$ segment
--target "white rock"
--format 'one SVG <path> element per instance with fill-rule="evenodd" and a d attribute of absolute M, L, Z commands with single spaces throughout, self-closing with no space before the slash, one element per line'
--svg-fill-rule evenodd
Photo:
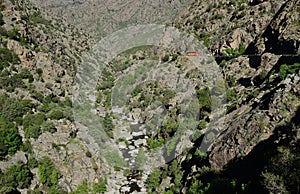
<path fill-rule="evenodd" d="M 139 151 L 138 149 L 135 149 L 128 152 L 128 153 L 133 156 L 137 155 Z"/>
<path fill-rule="evenodd" d="M 127 146 L 126 146 L 125 142 L 119 142 L 118 146 L 119 146 L 120 149 L 126 149 Z"/>
<path fill-rule="evenodd" d="M 143 131 L 140 131 L 136 132 L 132 132 L 132 136 L 140 136 L 144 135 Z"/>
<path fill-rule="evenodd" d="M 139 140 L 135 140 L 134 143 L 134 145 L 137 147 L 141 147 L 139 146 L 143 145 L 145 146 L 146 144 L 146 140 L 144 139 L 137 139 Z"/>
<path fill-rule="evenodd" d="M 130 145 L 129 144 L 129 148 L 128 146 L 129 150 L 134 150 L 136 148 L 134 146 Z"/>

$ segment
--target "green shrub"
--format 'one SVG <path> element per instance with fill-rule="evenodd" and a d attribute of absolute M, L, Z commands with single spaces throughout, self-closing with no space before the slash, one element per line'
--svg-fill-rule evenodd
<path fill-rule="evenodd" d="M 5 9 L 5 5 L 2 3 L 5 1 L 1 0 L 0 3 L 0 11 L 3 11 Z"/>
<path fill-rule="evenodd" d="M 107 180 L 101 177 L 100 177 L 98 181 L 98 183 L 88 184 L 86 180 L 85 180 L 77 187 L 76 191 L 72 192 L 71 193 L 71 194 L 75 194 L 92 193 L 102 193 L 106 192 L 107 188 L 106 189 Z"/>
<path fill-rule="evenodd" d="M 16 88 L 24 88 L 26 87 L 24 81 L 23 81 L 21 76 L 19 75 L 21 74 L 14 74 L 10 77 L 9 82 L 9 86 L 10 86 L 15 89 Z"/>
<path fill-rule="evenodd" d="M 65 97 L 65 100 L 60 102 L 59 104 L 64 107 L 72 107 L 72 101 L 69 97 Z"/>
<path fill-rule="evenodd" d="M 5 120 L 10 122 L 15 121 L 15 120 L 17 117 L 21 117 L 27 112 L 28 108 L 25 107 L 22 102 L 14 98 L 10 98 L 8 95 L 4 94 L 2 95 L 0 95 L 0 117 L 4 118 Z"/>
<path fill-rule="evenodd" d="M 44 98 L 44 95 L 41 93 L 35 90 L 33 90 L 32 92 L 31 90 L 31 94 L 32 98 L 33 98 L 39 101 L 39 102 L 43 102 Z"/>
<path fill-rule="evenodd" d="M 217 14 L 215 15 L 210 19 L 212 20 L 216 20 L 224 18 L 225 17 L 221 14 Z"/>
<path fill-rule="evenodd" d="M 242 43 L 239 47 L 239 48 L 234 49 L 230 48 L 226 48 L 225 50 L 225 54 L 228 56 L 237 56 L 241 55 L 245 52 L 246 48 L 244 44 Z"/>
<path fill-rule="evenodd" d="M 1 26 L 0 27 L 0 36 L 8 36 L 7 31 L 6 29 Z M 3 46 L 6 47 L 6 46 L 3 42 Z"/>
<path fill-rule="evenodd" d="M 50 188 L 49 194 L 67 194 L 68 192 L 64 190 L 64 189 L 57 185 L 53 186 Z"/>
<path fill-rule="evenodd" d="M 35 138 L 35 139 L 39 137 L 42 133 L 41 125 L 43 124 L 46 119 L 46 117 L 44 113 L 37 113 L 35 114 L 29 114 L 24 117 L 23 122 L 24 131 L 25 133 L 25 137 L 30 138 Z"/>
<path fill-rule="evenodd" d="M 4 119 L 0 118 L 0 160 L 5 158 L 7 154 L 12 155 L 16 152 L 16 151 L 20 149 L 20 147 L 22 144 L 22 139 L 20 135 L 19 134 L 17 129 L 13 123 L 7 123 Z"/>
<path fill-rule="evenodd" d="M 156 137 L 152 135 L 151 137 L 147 139 L 147 143 L 150 149 L 154 149 L 160 147 L 164 145 L 164 141 L 161 137 L 159 138 L 154 138 Z"/>
<path fill-rule="evenodd" d="M 0 48 L 0 70 L 5 69 L 3 68 L 7 67 L 11 64 L 15 64 L 19 63 L 19 59 L 17 55 L 12 51 L 7 48 L 3 47 L 5 48 Z"/>
<path fill-rule="evenodd" d="M 113 134 L 112 132 L 114 128 L 114 127 L 111 115 L 110 115 L 107 113 L 106 113 L 102 123 L 103 123 L 104 130 L 109 137 L 112 138 L 113 138 Z"/>
<path fill-rule="evenodd" d="M 174 134 L 179 126 L 179 123 L 175 121 L 176 120 L 170 117 L 167 117 L 166 120 L 163 125 L 161 130 L 160 135 L 165 139 L 163 140 L 168 140 L 170 136 L 171 137 Z"/>
<path fill-rule="evenodd" d="M 42 124 L 46 119 L 46 117 L 44 113 L 37 113 L 35 114 L 29 114 L 25 116 L 23 120 L 23 124 L 24 128 L 26 128 L 30 126 L 41 126 Z"/>
<path fill-rule="evenodd" d="M 2 191 L 15 191 L 16 188 L 24 189 L 29 187 L 33 178 L 33 176 L 28 166 L 23 163 L 20 162 L 8 168 L 3 172 L 3 174 L 0 173 L 0 193 L 8 193 Z"/>
<path fill-rule="evenodd" d="M 94 183 L 93 186 L 93 191 L 97 193 L 102 193 L 106 192 L 106 188 L 107 180 L 101 177 L 100 179 L 99 177 L 98 183 Z"/>
<path fill-rule="evenodd" d="M 169 57 L 171 56 L 168 55 L 164 55 L 161 60 L 163 61 L 161 62 L 168 62 L 169 61 Z"/>
<path fill-rule="evenodd" d="M 147 181 L 150 192 L 151 191 L 156 188 L 160 185 L 161 177 L 161 171 L 158 169 L 154 169 L 156 170 L 153 170 L 151 174 L 148 177 Z"/>
<path fill-rule="evenodd" d="M 199 129 L 202 130 L 206 128 L 207 126 L 207 122 L 204 120 L 200 120 L 198 126 Z"/>
<path fill-rule="evenodd" d="M 36 73 L 40 76 L 42 76 L 43 72 L 44 71 L 40 68 L 39 67 L 36 71 Z"/>
<path fill-rule="evenodd" d="M 197 90 L 196 92 L 199 102 L 200 107 L 202 111 L 210 112 L 211 110 L 211 96 L 210 98 L 211 93 L 209 88 L 207 86 L 206 88 Z"/>
<path fill-rule="evenodd" d="M 43 184 L 49 187 L 54 186 L 58 184 L 58 181 L 61 176 L 60 172 L 56 169 L 54 165 L 50 159 L 51 158 L 45 157 L 43 159 L 39 161 L 38 170 L 39 181 Z"/>
<path fill-rule="evenodd" d="M 30 169 L 32 169 L 38 167 L 38 161 L 32 156 L 31 155 L 28 159 L 28 163 L 27 164 Z"/>
<path fill-rule="evenodd" d="M 24 129 L 26 139 L 27 138 L 32 138 L 36 139 L 42 134 L 42 130 L 41 130 L 40 126 L 34 125 L 32 126 L 30 126 Z"/>
<path fill-rule="evenodd" d="M 195 194 L 216 193 L 228 194 L 237 193 L 253 193 L 246 190 L 248 186 L 249 185 L 242 183 L 238 182 L 234 179 L 224 177 L 223 175 L 217 172 L 212 171 L 211 169 L 207 169 L 207 167 L 203 167 L 200 171 L 200 173 L 193 176 L 193 178 L 190 186 L 187 193 L 190 194 Z M 201 170 L 204 169 L 203 171 Z"/>
<path fill-rule="evenodd" d="M 300 67 L 300 63 L 296 63 L 292 65 L 288 65 L 284 64 L 280 66 L 280 69 L 278 74 L 280 79 L 282 79 L 282 80 L 286 78 L 288 74 L 294 74 L 299 71 Z"/>
<path fill-rule="evenodd" d="M 227 100 L 229 101 L 233 101 L 237 100 L 238 97 L 236 91 L 233 89 L 228 89 L 226 92 Z"/>
<path fill-rule="evenodd" d="M 75 191 L 70 194 L 77 194 L 88 193 L 92 190 L 89 188 L 89 185 L 85 179 L 77 188 L 76 191 Z"/>
<path fill-rule="evenodd" d="M 209 33 L 201 32 L 199 35 L 198 39 L 202 41 L 203 41 L 204 46 L 208 47 L 210 43 L 210 39 L 209 41 L 210 34 Z M 201 27 L 200 25 L 199 29 Z"/>
<path fill-rule="evenodd" d="M 140 86 L 136 86 L 138 87 L 135 87 L 131 94 L 132 97 L 133 95 L 133 97 L 138 95 L 138 94 L 142 92 L 142 88 Z"/>
<path fill-rule="evenodd" d="M 88 157 L 91 158 L 92 156 L 92 154 L 88 151 L 84 154 Z"/>
<path fill-rule="evenodd" d="M 29 140 L 26 140 L 22 145 L 20 149 L 21 149 L 21 151 L 29 153 L 32 153 L 32 146 Z"/>
<path fill-rule="evenodd" d="M 62 111 L 60 110 L 52 110 L 49 115 L 49 118 L 54 120 L 58 120 L 64 118 L 64 115 Z"/>
<path fill-rule="evenodd" d="M 19 30 L 15 28 L 14 29 L 7 31 L 8 35 L 9 38 L 14 40 L 19 41 L 21 36 L 19 32 L 18 33 Z"/>
<path fill-rule="evenodd" d="M 45 121 L 41 126 L 42 131 L 45 132 L 55 133 L 57 130 L 53 122 L 51 121 Z"/>
<path fill-rule="evenodd" d="M 28 79 L 29 83 L 32 83 L 34 80 L 33 76 L 30 71 L 26 68 L 23 68 L 20 73 L 20 77 L 23 79 Z"/>
<path fill-rule="evenodd" d="M 40 24 L 49 25 L 52 23 L 50 21 L 42 17 L 41 13 L 40 12 L 36 12 L 36 13 L 29 15 L 29 19 L 32 23 L 36 25 L 36 24 Z"/>

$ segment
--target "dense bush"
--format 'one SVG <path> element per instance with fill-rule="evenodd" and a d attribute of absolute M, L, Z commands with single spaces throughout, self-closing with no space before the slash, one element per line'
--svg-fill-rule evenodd
<path fill-rule="evenodd" d="M 241 44 L 239 47 L 239 48 L 234 49 L 230 48 L 226 48 L 225 51 L 225 55 L 230 56 L 237 56 L 241 55 L 245 52 L 246 48 L 244 44 Z"/>
<path fill-rule="evenodd" d="M 149 149 L 154 149 L 160 147 L 164 145 L 164 139 L 160 137 L 156 138 L 153 134 L 151 137 L 146 140 L 149 147 Z"/>
<path fill-rule="evenodd" d="M 100 176 L 98 183 L 94 183 L 93 186 L 93 191 L 97 193 L 102 193 L 106 192 L 106 188 L 107 180 L 101 177 Z"/>
<path fill-rule="evenodd" d="M 222 193 L 226 194 L 239 193 L 247 193 L 247 184 L 240 183 L 238 182 L 234 179 L 229 179 L 216 174 L 212 174 L 209 176 L 207 176 L 207 179 L 202 178 L 195 176 L 194 176 L 191 184 L 189 188 L 187 193 L 190 194 L 196 194 L 215 193 Z"/>
<path fill-rule="evenodd" d="M 58 120 L 64 118 L 64 115 L 62 111 L 60 110 L 52 110 L 49 115 L 49 118 L 54 120 Z"/>
<path fill-rule="evenodd" d="M 110 115 L 107 113 L 106 113 L 102 123 L 103 123 L 104 130 L 108 136 L 108 137 L 113 138 L 113 134 L 112 132 L 114 128 L 114 127 L 111 115 Z"/>
<path fill-rule="evenodd" d="M 39 161 L 38 170 L 39 181 L 43 184 L 49 187 L 52 187 L 58 184 L 58 181 L 61 176 L 60 172 L 58 171 L 50 159 L 46 157 Z"/>
<path fill-rule="evenodd" d="M 15 193 L 16 189 L 19 188 L 21 189 L 29 187 L 33 178 L 33 176 L 28 166 L 23 163 L 19 162 L 18 164 L 12 166 L 7 169 L 2 173 L 0 173 L 0 193 Z"/>
<path fill-rule="evenodd" d="M 205 88 L 203 89 L 198 89 L 196 92 L 199 102 L 199 105 L 202 112 L 204 111 L 205 112 L 210 112 L 211 110 L 211 98 L 210 94 L 211 96 L 210 90 L 209 88 Z"/>
<path fill-rule="evenodd" d="M 46 119 L 46 117 L 44 113 L 38 113 L 34 114 L 29 114 L 25 116 L 23 120 L 23 124 L 24 128 L 26 128 L 30 126 L 36 126 L 34 125 L 40 126 Z"/>
<path fill-rule="evenodd" d="M 11 155 L 15 153 L 19 149 L 22 144 L 22 139 L 18 132 L 18 131 L 13 123 L 7 123 L 4 119 L 0 118 L 0 160 L 4 158 L 7 154 Z"/>
<path fill-rule="evenodd" d="M 72 192 L 71 193 L 71 194 L 75 194 L 90 193 L 102 193 L 106 192 L 106 188 L 107 180 L 101 177 L 100 177 L 98 181 L 98 183 L 88 184 L 86 180 L 82 182 L 82 184 L 77 187 L 76 191 Z"/>
<path fill-rule="evenodd" d="M 155 171 L 154 169 L 150 175 L 149 175 L 147 180 L 148 188 L 151 191 L 158 187 L 160 185 L 161 175 L 161 171 L 159 169 L 155 169 Z"/>
<path fill-rule="evenodd" d="M 23 82 L 21 75 L 20 77 L 20 74 L 13 74 L 10 78 L 9 82 L 9 86 L 11 86 L 13 88 L 24 88 L 25 86 L 24 80 Z"/>
<path fill-rule="evenodd" d="M 24 142 L 23 143 L 20 149 L 20 150 L 24 152 L 30 153 L 34 152 L 32 150 L 32 146 L 29 140 L 27 140 Z"/>
<path fill-rule="evenodd" d="M 30 83 L 34 81 L 33 75 L 31 73 L 27 68 L 23 68 L 20 73 L 20 77 L 23 79 L 28 79 Z"/>
<path fill-rule="evenodd" d="M 8 35 L 9 38 L 14 40 L 19 41 L 21 36 L 19 32 L 18 33 L 19 30 L 15 28 L 14 29 L 7 31 Z"/>
<path fill-rule="evenodd" d="M 43 102 L 44 98 L 44 95 L 41 93 L 35 90 L 33 90 L 32 92 L 31 90 L 31 95 L 32 97 L 40 102 Z"/>
<path fill-rule="evenodd" d="M 288 65 L 284 64 L 280 66 L 279 76 L 282 80 L 286 78 L 288 74 L 294 74 L 299 71 L 300 67 L 300 63 L 296 63 L 292 65 Z"/>
<path fill-rule="evenodd" d="M 160 134 L 163 138 L 164 140 L 168 140 L 169 138 L 173 136 L 173 135 L 176 131 L 179 126 L 179 124 L 175 119 L 171 117 L 167 117 L 161 129 L 161 133 Z"/>
<path fill-rule="evenodd" d="M 36 25 L 36 24 L 40 24 L 49 25 L 51 24 L 51 22 L 44 18 L 42 16 L 40 12 L 36 12 L 36 13 L 29 15 L 29 19 L 32 23 Z"/>
<path fill-rule="evenodd" d="M 25 88 L 26 86 L 24 82 L 19 74 L 14 74 L 10 76 L 9 75 L 5 75 L 1 76 L 0 81 L 0 88 L 6 89 L 8 92 L 16 90 L 14 89 L 17 88 Z"/>
<path fill-rule="evenodd" d="M 299 175 L 300 171 L 299 152 L 299 144 L 291 144 L 293 145 L 288 147 L 284 146 L 278 147 L 276 154 L 274 154 L 268 162 L 264 169 L 264 172 L 260 173 L 263 179 L 262 184 L 266 190 L 270 193 L 298 193 L 299 191 L 300 180 Z"/>
<path fill-rule="evenodd" d="M 25 137 L 28 138 L 32 138 L 36 139 L 42 134 L 42 130 L 41 130 L 40 126 L 34 125 L 30 125 L 32 126 L 29 126 L 25 128 L 24 127 Z"/>
<path fill-rule="evenodd" d="M 17 64 L 19 61 L 19 59 L 17 55 L 12 51 L 7 48 L 3 47 L 5 48 L 0 48 L 0 71 L 4 68 L 9 66 L 11 64 Z"/>
<path fill-rule="evenodd" d="M 0 117 L 4 118 L 5 120 L 10 122 L 15 121 L 16 118 L 21 117 L 28 111 L 28 108 L 20 101 L 14 98 L 10 98 L 8 95 L 4 94 L 5 95 L 0 95 Z"/>
<path fill-rule="evenodd" d="M 57 130 L 53 122 L 51 121 L 46 121 L 42 124 L 41 128 L 43 132 L 47 132 L 46 131 L 51 133 L 55 133 Z"/>
<path fill-rule="evenodd" d="M 23 124 L 25 135 L 25 137 L 30 138 L 38 138 L 39 136 L 42 132 L 41 126 L 44 122 L 46 119 L 46 117 L 44 113 L 38 113 L 34 114 L 29 114 L 25 116 L 23 120 Z"/>

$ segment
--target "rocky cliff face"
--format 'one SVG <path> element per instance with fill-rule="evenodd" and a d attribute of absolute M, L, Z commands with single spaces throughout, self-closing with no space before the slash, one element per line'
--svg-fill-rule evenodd
<path fill-rule="evenodd" d="M 299 1 L 228 1 L 205 3 L 199 1 L 194 4 L 175 21 L 173 25 L 196 34 L 208 47 L 215 56 L 219 64 L 222 68 L 228 84 L 228 111 L 225 117 L 224 131 L 220 134 L 210 150 L 208 160 L 211 167 L 220 170 L 229 169 L 237 163 L 243 163 L 244 157 L 248 164 L 239 171 L 251 174 L 251 170 L 247 171 L 246 168 L 256 171 L 252 166 L 257 166 L 256 161 L 264 162 L 260 160 L 252 160 L 248 158 L 260 157 L 256 150 L 267 153 L 275 147 L 280 147 L 286 140 L 292 142 L 299 142 L 299 126 L 295 122 L 294 117 L 299 118 L 299 69 L 286 74 L 285 67 L 291 67 L 300 60 L 299 39 Z"/>
<path fill-rule="evenodd" d="M 223 169 L 231 162 L 248 154 L 257 144 L 270 136 L 274 131 L 274 129 L 285 123 L 287 123 L 296 112 L 299 106 L 299 83 L 299 74 L 295 73 L 287 76 L 282 79 L 276 79 L 274 72 L 278 71 L 281 65 L 286 64 L 291 65 L 299 61 L 299 7 L 300 5 L 298 1 L 245 1 L 235 2 L 229 1 L 217 2 L 205 5 L 202 1 L 198 1 L 188 11 L 178 18 L 174 24 L 199 35 L 200 39 L 204 41 L 216 56 L 219 62 L 223 67 L 224 73 L 232 89 L 237 92 L 238 99 L 235 100 L 234 110 L 226 115 L 225 130 L 219 137 L 211 150 L 210 158 L 210 162 L 213 167 L 219 169 Z M 235 50 L 239 52 L 233 53 L 228 52 Z M 198 15 L 206 15 L 202 18 Z"/>

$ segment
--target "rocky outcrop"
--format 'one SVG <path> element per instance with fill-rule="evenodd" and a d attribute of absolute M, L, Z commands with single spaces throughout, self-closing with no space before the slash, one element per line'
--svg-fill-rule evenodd
<path fill-rule="evenodd" d="M 225 48 L 229 48 L 234 49 L 239 48 L 242 44 L 246 47 L 253 41 L 260 37 L 270 23 L 279 13 L 283 13 L 281 9 L 286 5 L 286 1 L 260 1 L 238 2 L 226 1 L 222 1 L 207 3 L 200 1 L 195 2 L 188 10 L 184 12 L 175 20 L 174 25 L 186 30 L 193 32 L 206 44 L 213 54 L 218 55 L 223 55 Z M 290 22 L 298 20 L 289 19 Z M 288 3 L 291 4 L 295 4 L 296 0 L 294 3 Z M 285 13 L 288 13 L 287 9 Z"/>
<path fill-rule="evenodd" d="M 270 77 L 272 77 L 272 71 L 277 71 L 283 63 L 291 64 L 300 62 L 299 57 L 299 14 L 299 1 L 293 1 L 250 1 L 247 3 L 224 1 L 216 3 L 210 3 L 196 2 L 174 22 L 174 26 L 179 26 L 185 30 L 196 31 L 196 35 L 209 47 L 210 51 L 216 55 L 219 63 L 224 60 L 222 64 L 225 77 L 232 88 L 237 94 L 238 98 L 234 100 L 235 108 L 233 112 L 228 113 L 225 117 L 225 124 L 223 133 L 219 136 L 214 144 L 211 148 L 209 160 L 212 167 L 216 169 L 224 169 L 229 165 L 235 161 L 247 155 L 260 142 L 268 138 L 274 131 L 278 127 L 284 123 L 287 123 L 297 110 L 299 106 L 299 101 L 293 99 L 299 99 L 299 90 L 294 88 L 299 86 L 299 74 L 290 75 L 285 80 L 269 82 Z M 245 52 L 241 50 L 241 46 L 245 46 Z M 229 99 L 229 104 L 233 103 Z"/>
<path fill-rule="evenodd" d="M 250 45 L 247 53 L 250 54 L 261 54 L 265 52 L 268 52 L 280 55 L 281 54 L 299 54 L 299 30 L 297 30 L 299 27 L 299 13 L 295 10 L 299 9 L 300 5 L 298 1 L 287 1 L 282 5 L 261 35 L 256 38 Z"/>
<path fill-rule="evenodd" d="M 259 96 L 237 110 L 226 116 L 228 128 L 218 137 L 211 150 L 210 157 L 210 163 L 213 168 L 218 169 L 223 169 L 236 160 L 244 157 L 260 142 L 270 137 L 273 133 L 275 129 L 284 124 L 288 123 L 296 112 L 300 105 L 299 97 L 300 95 L 300 90 L 299 73 L 298 75 L 289 76 L 289 77 L 281 82 L 274 88 L 266 91 L 262 91 Z"/>

